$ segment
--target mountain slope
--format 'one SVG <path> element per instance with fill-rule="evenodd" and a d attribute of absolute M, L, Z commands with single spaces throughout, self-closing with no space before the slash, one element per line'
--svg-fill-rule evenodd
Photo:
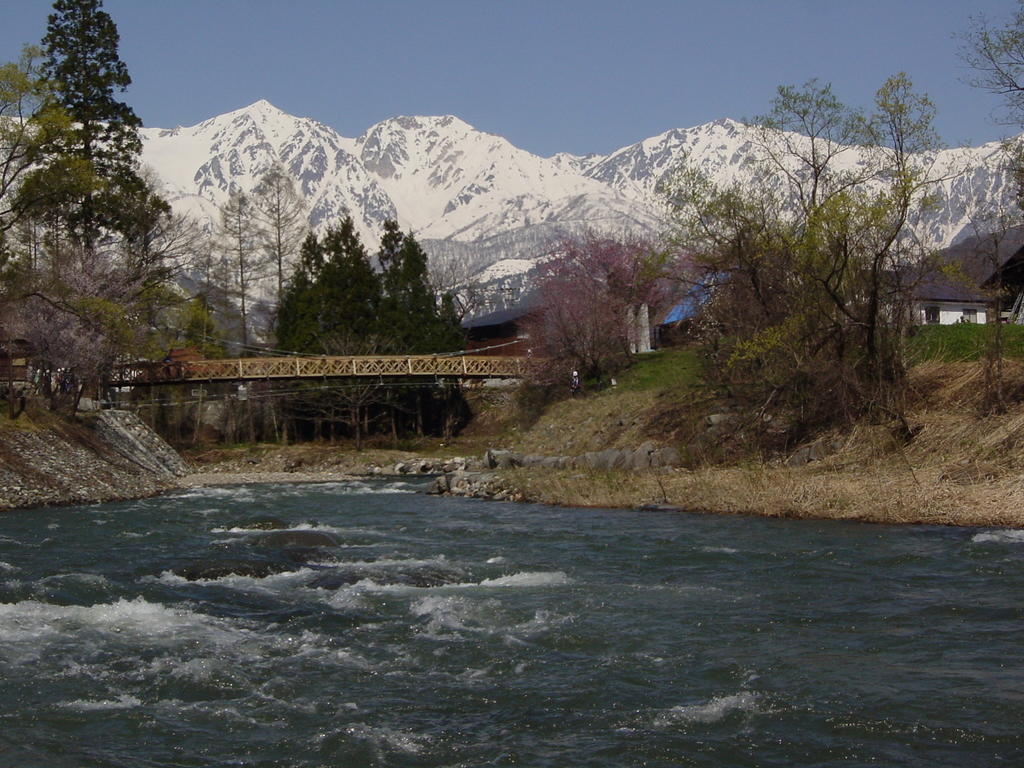
<path fill-rule="evenodd" d="M 480 132 L 455 116 L 404 116 L 381 121 L 353 140 L 314 120 L 289 116 L 264 100 L 186 128 L 143 130 L 144 160 L 166 184 L 166 194 L 175 207 L 214 222 L 231 189 L 250 190 L 276 161 L 292 172 L 307 202 L 311 226 L 320 230 L 350 212 L 371 252 L 385 219 L 394 218 L 417 235 L 435 259 L 459 252 L 479 269 L 503 259 L 531 260 L 543 255 L 552 239 L 588 228 L 656 234 L 663 226 L 659 188 L 684 161 L 697 166 L 717 183 L 751 182 L 761 156 L 754 128 L 727 119 L 687 129 L 674 129 L 603 156 L 559 154 L 546 159 L 517 148 L 501 136 Z M 931 245 L 941 246 L 973 232 L 972 214 L 979 200 L 1012 206 L 1015 188 L 1010 174 L 998 166 L 998 143 L 941 152 L 927 160 L 949 176 L 937 205 L 920 223 L 919 231 Z M 852 147 L 844 160 L 852 167 L 864 161 L 863 151 Z"/>

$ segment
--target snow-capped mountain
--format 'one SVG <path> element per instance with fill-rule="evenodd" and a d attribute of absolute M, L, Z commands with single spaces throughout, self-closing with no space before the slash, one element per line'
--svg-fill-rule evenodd
<path fill-rule="evenodd" d="M 143 130 L 143 160 L 165 183 L 165 194 L 176 208 L 213 221 L 232 188 L 249 191 L 274 163 L 280 162 L 293 174 L 307 202 L 311 226 L 320 229 L 351 213 L 369 250 L 373 252 L 383 221 L 392 217 L 414 232 L 434 259 L 461 259 L 478 271 L 504 260 L 503 270 L 523 267 L 547 252 L 552 239 L 587 228 L 616 232 L 657 233 L 664 225 L 658 186 L 686 160 L 718 182 L 750 181 L 756 171 L 759 148 L 753 128 L 727 119 L 687 129 L 674 129 L 603 156 L 561 153 L 546 159 L 517 148 L 502 137 L 480 131 L 454 116 L 391 118 L 370 127 L 361 137 L 349 139 L 315 120 L 290 116 L 263 100 L 249 106 L 188 127 Z M 1009 174 L 998 167 L 998 143 L 941 152 L 928 160 L 951 175 L 935 208 L 921 224 L 922 235 L 934 245 L 945 245 L 972 232 L 970 222 L 978 200 L 1012 202 L 1014 186 Z M 846 162 L 855 167 L 864 157 L 852 150 Z"/>
<path fill-rule="evenodd" d="M 143 162 L 152 167 L 165 184 L 168 198 L 175 208 L 215 219 L 217 207 L 225 202 L 233 187 L 249 192 L 274 164 L 280 162 L 292 173 L 307 203 L 311 224 L 321 225 L 350 212 L 364 234 L 375 233 L 383 220 L 398 214 L 392 200 L 358 158 L 356 142 L 311 119 L 291 117 L 264 101 L 259 101 L 245 108 L 212 118 L 192 127 L 181 127 L 171 130 L 143 129 Z"/>

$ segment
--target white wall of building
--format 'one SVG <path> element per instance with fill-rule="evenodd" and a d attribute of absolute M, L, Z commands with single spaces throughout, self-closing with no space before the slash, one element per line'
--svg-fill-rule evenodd
<path fill-rule="evenodd" d="M 944 325 L 965 322 L 986 323 L 987 319 L 986 305 L 981 303 L 930 301 L 918 304 L 917 317 L 919 324 L 936 324 L 935 318 L 937 309 L 938 324 Z"/>

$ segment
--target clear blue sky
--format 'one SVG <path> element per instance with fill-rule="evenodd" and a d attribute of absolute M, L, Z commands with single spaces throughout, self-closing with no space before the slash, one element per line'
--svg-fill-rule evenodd
<path fill-rule="evenodd" d="M 947 144 L 981 143 L 1016 131 L 992 122 L 996 98 L 966 86 L 954 36 L 978 13 L 1004 21 L 1018 8 L 1016 0 L 319 0 L 106 0 L 104 7 L 119 26 L 122 57 L 135 81 L 125 98 L 149 127 L 188 125 L 264 98 L 291 114 L 312 117 L 353 138 L 377 121 L 400 114 L 453 114 L 536 154 L 606 152 L 673 128 L 686 128 L 726 116 L 739 119 L 763 113 L 779 84 L 799 84 L 813 77 L 828 82 L 847 103 L 865 107 L 886 76 L 904 70 L 938 105 L 938 130 Z M 38 42 L 45 30 L 49 0 L 4 0 L 0 18 L 0 60 L 15 59 L 23 43 Z"/>

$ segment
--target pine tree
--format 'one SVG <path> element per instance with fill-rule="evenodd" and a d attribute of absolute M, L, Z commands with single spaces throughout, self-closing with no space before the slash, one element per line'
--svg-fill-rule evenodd
<path fill-rule="evenodd" d="M 436 299 L 428 279 L 426 254 L 411 234 L 407 234 L 404 238 L 400 256 L 400 275 L 399 280 L 401 288 L 400 298 L 404 311 L 403 323 L 400 327 L 400 338 L 402 346 L 407 353 L 426 353 L 444 351 L 434 347 L 440 320 Z"/>
<path fill-rule="evenodd" d="M 451 300 L 442 314 L 428 276 L 427 256 L 412 234 L 401 234 L 396 222 L 388 220 L 385 224 L 378 258 L 382 268 L 383 295 L 380 312 L 382 331 L 388 338 L 393 351 L 404 354 L 422 354 L 456 350 L 461 346 L 462 337 Z"/>
<path fill-rule="evenodd" d="M 380 248 L 378 255 L 378 261 L 385 280 L 385 290 L 391 290 L 387 280 L 395 274 L 394 266 L 400 261 L 400 252 L 404 238 L 397 221 L 388 219 L 384 222 Z"/>
<path fill-rule="evenodd" d="M 277 324 L 278 343 L 288 351 L 327 354 L 371 354 L 379 351 L 379 328 L 378 317 L 381 301 L 381 284 L 349 216 L 336 228 L 329 229 L 320 241 L 314 234 L 308 235 L 302 246 L 299 262 L 283 294 Z"/>
<path fill-rule="evenodd" d="M 44 73 L 54 85 L 59 100 L 73 123 L 72 129 L 59 137 L 48 150 L 52 158 L 64 161 L 71 157 L 87 164 L 93 175 L 92 188 L 71 213 L 68 225 L 80 241 L 89 248 L 96 243 L 104 229 L 122 230 L 128 225 L 123 215 L 127 211 L 135 212 L 141 204 L 166 209 L 166 203 L 147 194 L 147 185 L 138 172 L 138 159 L 143 147 L 138 132 L 142 122 L 129 106 L 115 97 L 115 93 L 124 92 L 132 81 L 118 54 L 119 34 L 111 17 L 101 9 L 101 0 L 56 0 L 43 41 L 46 54 Z"/>
<path fill-rule="evenodd" d="M 323 248 L 314 234 L 309 233 L 301 246 L 300 257 L 291 279 L 285 286 L 280 299 L 276 328 L 277 342 L 282 349 L 303 353 L 322 353 L 320 319 L 323 312 L 323 303 L 320 293 L 319 282 L 324 263 Z"/>
<path fill-rule="evenodd" d="M 432 333 L 432 348 L 436 351 L 454 351 L 462 349 L 465 342 L 465 334 L 461 326 L 461 321 L 456 304 L 455 297 L 449 292 L 442 294 L 438 315 L 438 321 Z"/>
<path fill-rule="evenodd" d="M 348 215 L 337 229 L 328 230 L 324 238 L 325 262 L 321 278 L 324 306 L 322 324 L 325 337 L 334 354 L 367 354 L 378 351 L 379 314 L 381 302 L 381 282 L 355 229 L 353 220 Z"/>
<path fill-rule="evenodd" d="M 383 227 L 383 232 L 377 257 L 381 270 L 382 295 L 378 318 L 380 327 L 389 351 L 399 353 L 403 351 L 402 346 L 405 334 L 406 317 L 402 297 L 401 251 L 405 239 L 397 222 L 393 220 L 385 220 Z"/>

